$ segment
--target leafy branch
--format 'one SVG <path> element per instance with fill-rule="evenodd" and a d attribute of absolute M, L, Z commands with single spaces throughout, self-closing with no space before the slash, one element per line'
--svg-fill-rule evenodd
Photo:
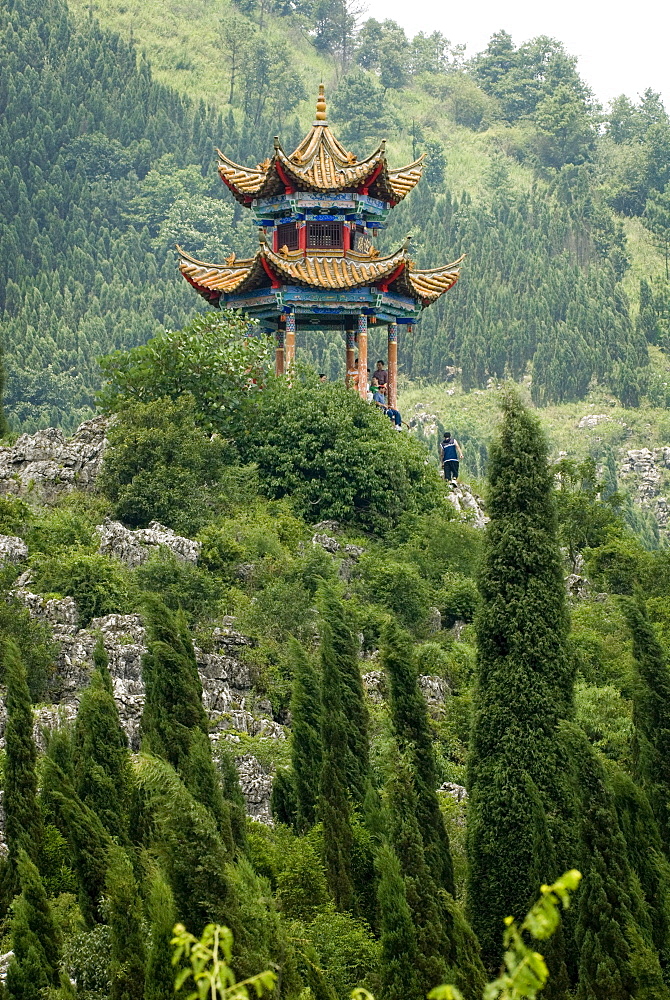
<path fill-rule="evenodd" d="M 274 988 L 276 980 L 275 973 L 268 970 L 238 983 L 230 966 L 232 958 L 233 934 L 227 927 L 211 924 L 206 926 L 200 939 L 189 933 L 182 924 L 175 924 L 171 944 L 175 947 L 171 963 L 176 966 L 185 958 L 190 964 L 179 971 L 175 980 L 175 993 L 179 990 L 191 976 L 196 988 L 187 996 L 186 1000 L 248 1000 L 250 987 L 259 998 Z"/>

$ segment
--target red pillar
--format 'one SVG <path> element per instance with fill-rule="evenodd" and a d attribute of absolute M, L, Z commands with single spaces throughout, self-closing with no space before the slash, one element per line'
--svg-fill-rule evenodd
<path fill-rule="evenodd" d="M 355 357 L 355 331 L 352 325 L 348 325 L 346 331 L 346 367 L 345 382 L 348 387 L 353 387 L 354 376 L 350 374 L 354 371 Z"/>
<path fill-rule="evenodd" d="M 278 376 L 283 374 L 285 369 L 285 361 L 284 357 L 285 349 L 285 342 L 284 329 L 279 325 L 276 333 L 275 350 L 275 374 Z"/>
<path fill-rule="evenodd" d="M 397 408 L 397 353 L 398 325 L 395 323 L 390 323 L 387 329 L 388 367 L 388 403 L 391 408 Z"/>
<path fill-rule="evenodd" d="M 367 388 L 368 384 L 367 373 L 367 316 L 363 314 L 359 314 L 358 319 L 358 388 L 359 394 L 363 399 L 367 399 Z"/>

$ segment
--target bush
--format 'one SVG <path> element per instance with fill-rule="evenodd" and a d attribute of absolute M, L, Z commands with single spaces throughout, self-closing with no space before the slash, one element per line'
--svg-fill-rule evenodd
<path fill-rule="evenodd" d="M 337 997 L 347 997 L 355 987 L 362 986 L 373 991 L 377 988 L 376 973 L 379 965 L 380 947 L 366 922 L 345 913 L 339 913 L 327 906 L 306 929 L 305 935 L 316 951 L 327 980 Z"/>
<path fill-rule="evenodd" d="M 131 526 L 146 527 L 151 520 L 157 520 L 184 534 L 193 535 L 224 505 L 222 497 L 224 469 L 236 458 L 232 446 L 217 436 L 211 438 L 196 423 L 196 405 L 193 398 L 186 395 L 175 401 L 166 398 L 152 402 L 127 404 L 120 412 L 109 433 L 110 444 L 98 482 L 103 493 L 113 502 L 116 516 Z"/>
<path fill-rule="evenodd" d="M 30 507 L 20 498 L 9 495 L 0 496 L 0 533 L 15 536 L 22 536 L 32 521 L 33 517 Z"/>
<path fill-rule="evenodd" d="M 578 683 L 575 690 L 576 720 L 594 746 L 606 756 L 630 767 L 631 761 L 631 741 L 633 736 L 632 705 L 622 697 L 620 691 L 610 685 L 600 687 Z"/>
<path fill-rule="evenodd" d="M 472 622 L 479 602 L 479 594 L 475 581 L 471 578 L 458 573 L 449 573 L 444 576 L 444 586 L 439 594 L 438 603 L 442 616 L 443 628 L 451 628 L 457 621 Z"/>
<path fill-rule="evenodd" d="M 158 594 L 166 605 L 173 610 L 183 609 L 190 622 L 215 616 L 219 610 L 219 603 L 226 593 L 220 582 L 203 568 L 182 561 L 172 552 L 162 548 L 159 552 L 152 553 L 147 561 L 136 569 L 134 575 L 134 585 L 139 591 Z"/>
<path fill-rule="evenodd" d="M 26 671 L 28 685 L 32 702 L 38 702 L 44 699 L 49 680 L 53 672 L 58 648 L 53 642 L 50 628 L 32 618 L 27 608 L 15 598 L 8 599 L 7 595 L 0 594 L 0 638 L 12 638 L 19 649 Z M 0 673 L 0 682 L 4 684 L 4 669 Z"/>
<path fill-rule="evenodd" d="M 393 612 L 405 626 L 416 631 L 425 624 L 430 603 L 430 590 L 414 565 L 404 562 L 395 562 L 389 559 L 380 559 L 377 554 L 367 553 L 360 559 L 360 570 L 368 598 Z"/>
<path fill-rule="evenodd" d="M 87 626 L 93 618 L 113 613 L 125 613 L 129 612 L 129 573 L 120 563 L 100 554 L 75 554 L 56 557 L 47 557 L 36 565 L 36 585 L 40 592 L 73 597 L 77 605 L 81 626 Z"/>
<path fill-rule="evenodd" d="M 382 534 L 390 529 L 405 510 L 426 510 L 435 506 L 445 489 L 433 466 L 427 463 L 425 449 L 407 435 L 395 432 L 390 423 L 378 410 L 363 401 L 353 392 L 338 384 L 319 384 L 314 375 L 305 375 L 305 380 L 288 384 L 286 380 L 270 378 L 263 391 L 248 399 L 244 425 L 236 440 L 243 460 L 257 462 L 263 491 L 271 498 L 290 497 L 295 510 L 309 522 L 330 518 L 346 523 L 358 523 L 371 530 Z"/>

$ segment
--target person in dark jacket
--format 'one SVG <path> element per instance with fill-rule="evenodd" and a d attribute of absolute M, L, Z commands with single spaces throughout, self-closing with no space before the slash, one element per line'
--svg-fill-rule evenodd
<path fill-rule="evenodd" d="M 440 451 L 444 478 L 448 481 L 457 481 L 459 472 L 459 460 L 462 460 L 463 454 L 458 441 L 448 432 L 446 431 L 440 444 Z"/>

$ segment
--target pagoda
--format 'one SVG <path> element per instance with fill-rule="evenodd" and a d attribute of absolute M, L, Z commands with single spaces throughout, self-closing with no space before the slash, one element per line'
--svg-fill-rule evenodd
<path fill-rule="evenodd" d="M 251 169 L 236 164 L 218 149 L 220 177 L 241 204 L 249 208 L 259 227 L 260 246 L 252 258 L 238 261 L 233 253 L 223 264 L 202 263 L 178 246 L 180 273 L 211 304 L 245 312 L 276 338 L 276 373 L 282 374 L 294 364 L 296 327 L 339 328 L 346 333 L 346 371 L 349 378 L 358 359 L 358 388 L 364 399 L 367 392 L 367 324 L 386 324 L 388 340 L 388 404 L 395 407 L 397 394 L 397 349 L 399 328 L 411 330 L 423 310 L 457 282 L 460 261 L 430 270 L 418 269 L 408 255 L 409 240 L 391 255 L 381 256 L 372 242 L 377 231 L 384 228 L 390 210 L 409 194 L 421 178 L 424 156 L 402 168 L 388 167 L 384 142 L 362 161 L 340 144 L 327 124 L 324 88 L 321 84 L 312 128 L 294 152 L 287 156 L 276 137 L 273 156 Z"/>

